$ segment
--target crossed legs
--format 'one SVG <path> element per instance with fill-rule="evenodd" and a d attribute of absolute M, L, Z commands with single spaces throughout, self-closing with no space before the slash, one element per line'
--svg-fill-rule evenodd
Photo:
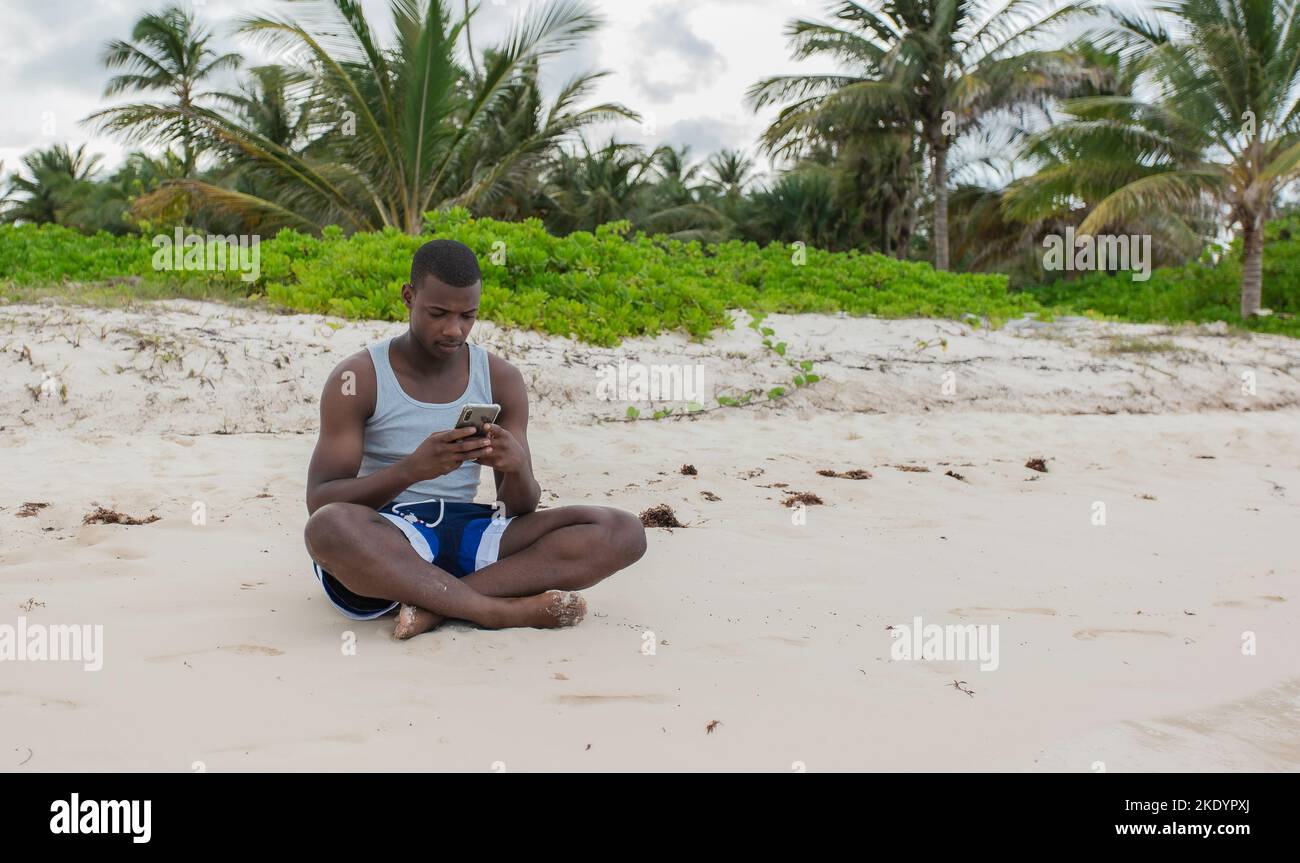
<path fill-rule="evenodd" d="M 354 593 L 402 602 L 394 635 L 402 639 L 433 628 L 447 618 L 464 619 L 488 628 L 527 627 L 549 628 L 577 624 L 585 612 L 585 602 L 576 594 L 552 592 L 584 590 L 638 560 L 646 549 L 644 528 L 634 515 L 608 507 L 568 506 L 517 516 L 502 535 L 498 561 L 461 579 L 421 559 L 398 528 L 369 507 L 345 503 L 330 503 L 313 513 L 306 524 L 305 541 L 313 559 Z"/>

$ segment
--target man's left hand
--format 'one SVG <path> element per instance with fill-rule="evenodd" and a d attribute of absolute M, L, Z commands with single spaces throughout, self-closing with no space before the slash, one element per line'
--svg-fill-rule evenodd
<path fill-rule="evenodd" d="M 480 465 L 492 468 L 499 473 L 508 475 L 519 473 L 525 467 L 525 455 L 519 442 L 508 430 L 498 424 L 484 423 L 484 429 L 490 441 L 490 451 L 478 456 L 476 460 Z"/>

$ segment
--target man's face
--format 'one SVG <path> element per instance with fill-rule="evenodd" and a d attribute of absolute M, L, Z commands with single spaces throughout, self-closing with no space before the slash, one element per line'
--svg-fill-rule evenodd
<path fill-rule="evenodd" d="M 448 356 L 458 351 L 465 342 L 475 322 L 481 294 L 481 282 L 469 287 L 456 287 L 448 285 L 429 275 L 424 275 L 417 289 L 409 283 L 403 287 L 402 297 L 410 311 L 410 329 L 413 337 L 429 353 L 435 356 Z"/>

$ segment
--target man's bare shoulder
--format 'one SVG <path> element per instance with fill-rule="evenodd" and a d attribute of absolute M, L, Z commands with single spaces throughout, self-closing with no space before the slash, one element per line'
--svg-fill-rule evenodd
<path fill-rule="evenodd" d="M 357 414 L 367 417 L 373 412 L 376 399 L 376 373 L 373 361 L 368 350 L 362 349 L 339 362 L 328 375 L 322 391 L 322 410 L 338 410 L 348 414 Z"/>
<path fill-rule="evenodd" d="M 522 373 L 511 363 L 505 359 L 489 351 L 484 350 L 488 357 L 489 370 L 493 392 L 497 391 L 498 387 L 517 388 L 526 390 Z"/>

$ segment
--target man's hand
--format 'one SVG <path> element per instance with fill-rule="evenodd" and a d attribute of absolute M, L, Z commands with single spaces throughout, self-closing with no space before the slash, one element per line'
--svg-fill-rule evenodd
<path fill-rule="evenodd" d="M 507 429 L 497 424 L 485 423 L 484 427 L 490 446 L 477 459 L 479 464 L 491 468 L 503 475 L 519 474 L 527 464 L 527 459 L 522 445 Z"/>
<path fill-rule="evenodd" d="M 484 457 L 494 451 L 493 443 L 488 436 L 477 436 L 473 427 L 440 431 L 431 434 L 408 456 L 403 459 L 401 463 L 413 482 L 430 480 L 454 471 L 466 460 L 479 459 L 481 464 Z"/>

